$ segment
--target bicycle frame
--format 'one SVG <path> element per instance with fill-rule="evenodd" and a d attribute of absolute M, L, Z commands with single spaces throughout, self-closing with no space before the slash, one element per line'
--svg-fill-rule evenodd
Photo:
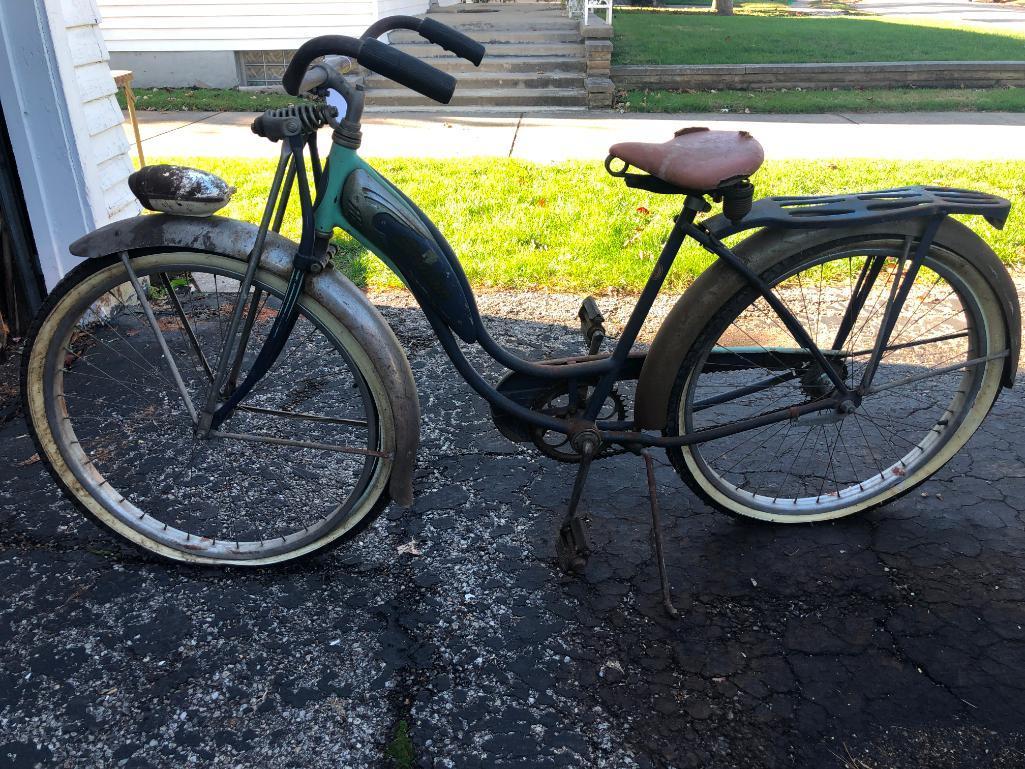
<path fill-rule="evenodd" d="M 704 200 L 689 195 L 630 317 L 611 354 L 553 364 L 528 361 L 511 354 L 491 337 L 476 306 L 472 291 L 455 255 L 431 221 L 395 186 L 360 158 L 356 150 L 336 143 L 330 152 L 312 216 L 318 238 L 341 228 L 378 257 L 410 288 L 458 373 L 496 409 L 535 427 L 569 435 L 581 421 L 592 423 L 616 382 L 635 377 L 639 368 L 631 362 L 631 352 L 641 328 L 686 237 L 691 237 L 742 273 L 776 311 L 804 352 L 805 361 L 816 361 L 835 388 L 836 394 L 803 405 L 674 438 L 631 430 L 632 422 L 596 422 L 606 442 L 640 446 L 685 445 L 719 438 L 775 422 L 837 407 L 846 400 L 858 399 L 800 323 L 762 281 L 724 245 L 694 222 L 698 213 L 708 208 Z M 476 371 L 461 350 L 456 336 L 464 342 L 477 344 L 492 358 L 512 372 L 554 382 L 594 382 L 582 417 L 576 424 L 531 409 L 503 394 Z M 780 354 L 763 352 L 765 367 L 780 369 Z M 396 236 L 382 239 L 371 218 Z M 707 364 L 715 367 L 717 352 Z M 786 359 L 797 364 L 792 353 Z"/>
<path fill-rule="evenodd" d="M 140 217 L 101 228 L 71 245 L 73 254 L 109 260 L 70 279 L 102 274 L 119 258 L 184 404 L 196 439 L 222 438 L 378 458 L 393 500 L 411 505 L 419 432 L 419 400 L 407 358 L 381 314 L 351 282 L 329 271 L 331 238 L 340 228 L 381 260 L 406 283 L 456 370 L 491 406 L 495 426 L 513 441 L 528 441 L 553 458 L 577 463 L 577 472 L 555 549 L 563 571 L 581 571 L 591 553 L 581 498 L 592 461 L 610 454 L 609 443 L 640 455 L 645 461 L 654 549 L 666 611 L 676 617 L 665 562 L 651 446 L 678 448 L 791 421 L 806 426 L 839 423 L 870 395 L 1003 358 L 1003 386 L 1013 384 L 1020 348 L 1020 314 L 1015 287 L 995 254 L 964 227 L 944 220 L 950 214 L 982 215 L 997 228 L 1005 222 L 1011 203 L 981 192 L 920 186 L 853 194 L 753 199 L 754 188 L 743 174 L 720 181 L 715 189 L 684 190 L 656 176 L 611 169 L 611 154 L 605 168 L 632 188 L 681 196 L 682 206 L 623 331 L 608 354 L 597 354 L 604 331 L 597 309 L 586 299 L 580 313 L 590 355 L 528 362 L 501 346 L 488 332 L 459 260 L 431 220 L 400 190 L 358 157 L 364 92 L 328 63 L 312 64 L 322 54 L 352 53 L 362 65 L 441 102 L 450 98 L 455 78 L 375 41 L 323 35 L 301 46 L 283 78 L 288 93 L 342 94 L 347 112 L 314 101 L 268 111 L 252 122 L 253 133 L 284 144 L 260 226 L 224 218 Z M 107 526 L 158 553 L 172 552 L 178 559 L 228 563 L 230 542 L 149 525 L 132 502 L 95 489 L 100 481 L 112 489 L 89 458 L 70 467 L 72 482 L 50 460 L 68 455 L 50 428 L 68 415 L 60 411 L 66 354 L 60 334 L 34 334 L 47 341 L 41 357 L 30 342 L 28 356 L 30 422 L 45 411 L 46 434 L 36 443 L 66 490 L 84 503 L 76 483 L 112 517 Z M 282 353 L 300 315 L 312 311 L 334 329 L 359 385 L 375 384 L 361 420 L 288 410 L 242 404 Z M 887 472 L 871 453 L 880 480 L 841 501 L 841 486 L 822 503 L 826 472 L 814 502 L 799 506 L 808 485 L 763 504 L 715 484 L 727 499 L 708 498 L 714 506 L 760 519 L 813 520 L 845 515 L 904 493 L 933 472 L 946 440 L 965 442 L 995 398 L 993 371 L 988 368 L 969 394 L 959 385 L 957 406 L 944 409 L 938 433 L 908 472 Z M 920 268 L 942 266 L 949 254 L 952 289 L 967 284 L 974 303 L 964 331 L 903 344 L 890 339 Z M 854 253 L 865 261 L 846 301 L 829 308 L 840 324 L 823 349 L 789 309 L 780 283 L 825 260 Z M 219 349 L 215 373 L 164 269 L 177 272 L 179 251 L 203 252 L 192 264 L 219 274 L 222 257 L 235 260 L 227 271 L 238 285 L 225 336 L 216 284 Z M 1000 303 L 1008 347 L 992 354 L 872 384 L 886 352 L 968 336 L 968 355 L 989 354 L 996 318 L 990 296 Z M 691 238 L 720 261 L 676 303 L 646 354 L 632 349 L 685 239 Z M 183 380 L 134 265 L 136 258 L 163 287 L 202 371 L 209 385 L 203 405 L 192 403 L 193 384 Z M 309 442 L 313 434 L 243 433 L 218 430 L 237 408 L 277 417 L 367 426 L 367 441 Z M 760 297 L 787 331 L 772 347 L 704 346 L 717 335 L 745 304 Z M 787 383 L 797 384 L 790 406 L 692 431 L 691 414 Z M 408 28 L 477 64 L 485 53 L 481 44 L 432 20 L 392 16 L 373 25 L 366 35 Z M 687 425 L 664 424 L 682 376 L 743 370 L 739 383 L 683 399 Z M 278 299 L 274 320 L 239 383 L 251 335 L 271 292 Z M 475 344 L 510 372 L 495 386 L 471 365 L 461 345 Z M 280 228 L 293 187 L 298 189 L 302 220 L 300 243 L 269 234 Z M 856 352 L 852 333 L 874 290 L 877 297 L 855 338 L 885 298 L 876 338 Z M 313 552 L 334 543 L 315 529 L 316 542 L 282 540 L 266 563 Z M 317 156 L 316 130 L 330 124 L 335 130 L 326 168 Z M 627 419 L 615 386 L 636 378 L 633 418 Z M 373 516 L 387 500 L 382 486 L 375 486 L 359 514 Z M 721 239 L 752 228 L 765 228 L 733 251 Z M 851 361 L 864 357 L 860 380 L 847 383 Z M 61 305 L 60 296 L 53 328 L 76 319 Z M 711 207 L 706 197 L 723 202 L 723 213 L 697 222 Z M 330 536 L 355 534 L 359 518 L 344 530 L 332 520 Z M 682 477 L 698 475 L 670 451 L 675 468 Z M 975 263 L 970 276 L 959 269 L 962 257 Z M 611 402 L 617 419 L 597 418 Z M 569 437 L 556 445 L 547 443 L 548 432 Z M 976 319 L 987 330 L 985 338 L 973 336 Z M 197 317 L 204 317 L 208 298 L 200 295 Z M 976 292 L 976 281 L 985 281 L 993 292 Z M 302 387 L 299 404 L 317 394 Z M 711 483 L 715 468 L 697 468 Z M 305 150 L 312 160 L 312 184 L 307 172 Z M 760 449 L 777 439 L 769 432 Z"/>
<path fill-rule="evenodd" d="M 294 310 L 306 273 L 324 268 L 333 231 L 342 229 L 379 258 L 408 286 L 458 373 L 491 405 L 497 422 L 516 423 L 517 436 L 525 425 L 569 436 L 592 430 L 592 439 L 632 448 L 683 446 L 716 439 L 822 411 L 844 412 L 857 408 L 870 386 L 906 297 L 944 218 L 950 213 L 981 213 L 996 224 L 1006 217 L 1008 201 L 981 193 L 939 188 L 912 188 L 810 199 L 766 198 L 755 203 L 749 215 L 725 225 L 721 215 L 696 224 L 697 214 L 711 210 L 704 193 L 672 189 L 685 196 L 683 206 L 612 353 L 551 361 L 527 361 L 506 350 L 489 335 L 458 259 L 437 227 L 408 197 L 358 156 L 358 133 L 336 130 L 331 151 L 323 170 L 316 152 L 314 130 L 287 137 L 259 232 L 266 233 L 275 209 L 274 228 L 279 228 L 293 181 L 298 181 L 303 225 L 293 273 L 281 310 L 245 381 L 235 389 L 234 381 L 249 332 L 245 323 L 232 370 L 219 370 L 199 425 L 201 431 L 218 427 L 269 368 L 279 353 L 295 319 Z M 801 375 L 799 368 L 814 365 L 833 387 L 829 395 L 724 425 L 670 437 L 638 429 L 633 421 L 598 421 L 598 414 L 618 381 L 639 378 L 643 356 L 631 350 L 672 265 L 687 236 L 738 272 L 770 307 L 796 342 L 796 348 L 744 349 L 743 358 L 753 366 L 780 373 L 717 397 L 717 404 L 739 398 Z M 927 218 L 921 236 L 906 238 L 884 317 L 861 383 L 849 387 L 838 369 L 847 337 L 882 265 L 878 259 L 868 260 L 849 301 L 841 328 L 829 350 L 822 350 L 774 291 L 719 238 L 751 226 L 827 227 L 858 221 L 884 221 L 910 217 Z M 458 343 L 476 344 L 515 376 L 550 387 L 561 384 L 574 399 L 581 383 L 592 389 L 578 419 L 564 419 L 540 412 L 486 381 L 465 356 Z M 702 365 L 706 371 L 737 361 L 738 348 L 715 348 Z M 233 340 L 243 316 L 240 303 L 231 322 L 222 361 L 231 358 Z M 312 201 L 302 153 L 309 146 L 317 197 Z M 643 187 L 649 178 L 616 171 L 631 186 Z M 215 399 L 226 382 L 229 399 L 217 408 Z M 362 104 L 358 101 L 351 126 L 357 126 Z M 259 258 L 259 249 L 254 247 L 249 272 Z"/>

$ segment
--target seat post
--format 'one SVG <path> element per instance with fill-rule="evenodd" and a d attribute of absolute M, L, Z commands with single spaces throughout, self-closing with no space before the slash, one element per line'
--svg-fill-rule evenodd
<path fill-rule="evenodd" d="M 683 204 L 684 211 L 690 210 L 696 212 L 690 216 L 690 222 L 692 222 L 698 213 L 706 213 L 711 210 L 712 206 L 703 195 L 697 194 L 687 194 Z"/>
<path fill-rule="evenodd" d="M 611 356 L 616 365 L 597 382 L 582 419 L 587 422 L 595 421 L 603 404 L 618 380 L 621 367 L 627 359 L 652 306 L 687 235 L 687 230 L 693 223 L 698 213 L 710 210 L 711 206 L 700 195 L 688 194 L 680 213 L 675 218 L 675 223 L 646 283 L 616 344 Z"/>

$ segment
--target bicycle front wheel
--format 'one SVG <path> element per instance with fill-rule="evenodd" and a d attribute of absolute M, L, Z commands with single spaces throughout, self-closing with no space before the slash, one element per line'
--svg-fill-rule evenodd
<path fill-rule="evenodd" d="M 817 411 L 668 451 L 677 472 L 704 500 L 729 513 L 768 521 L 799 522 L 839 518 L 882 504 L 912 490 L 948 461 L 976 430 L 998 396 L 1008 342 L 1001 303 L 969 257 L 936 240 L 912 283 L 862 402 L 848 412 L 836 408 Z M 764 298 L 746 285 L 724 300 L 712 316 L 681 367 L 670 402 L 669 433 L 678 435 L 710 428 L 728 427 L 781 410 L 806 407 L 834 392 L 829 376 L 796 342 Z M 905 281 L 917 242 L 909 236 L 863 235 L 818 244 L 780 259 L 761 276 L 811 336 L 849 388 L 863 383 L 883 319 L 894 302 L 895 286 Z"/>
<path fill-rule="evenodd" d="M 277 363 L 214 437 L 200 438 L 121 260 L 115 257 L 87 261 L 71 272 L 49 297 L 28 340 L 22 374 L 27 417 L 41 456 L 58 482 L 83 511 L 109 531 L 150 552 L 171 560 L 210 564 L 267 565 L 313 554 L 355 535 L 385 508 L 395 430 L 386 415 L 387 394 L 382 380 L 347 330 L 321 305 L 307 295 L 299 301 L 299 319 Z M 239 296 L 245 263 L 210 253 L 174 252 L 135 256 L 131 262 L 194 408 L 205 404 L 234 307 L 242 301 L 252 322 L 251 334 L 234 379 L 241 382 L 275 319 L 286 284 L 278 277 L 258 269 L 250 294 Z"/>

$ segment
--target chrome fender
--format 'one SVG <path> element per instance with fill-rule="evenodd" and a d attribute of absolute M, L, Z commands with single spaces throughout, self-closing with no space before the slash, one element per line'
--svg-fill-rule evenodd
<path fill-rule="evenodd" d="M 328 269 L 308 281 L 307 293 L 326 308 L 352 335 L 365 352 L 386 386 L 396 434 L 395 454 L 389 484 L 390 497 L 399 504 L 408 507 L 413 501 L 412 479 L 419 445 L 420 409 L 417 391 L 407 357 L 392 330 L 378 310 L 354 284 L 336 271 Z M 252 224 L 218 216 L 199 218 L 159 214 L 141 216 L 114 222 L 90 233 L 70 245 L 71 254 L 85 258 L 96 258 L 127 251 L 131 253 L 169 248 L 207 252 L 246 262 L 256 239 L 258 227 Z M 261 261 L 261 268 L 287 281 L 297 243 L 269 231 Z"/>

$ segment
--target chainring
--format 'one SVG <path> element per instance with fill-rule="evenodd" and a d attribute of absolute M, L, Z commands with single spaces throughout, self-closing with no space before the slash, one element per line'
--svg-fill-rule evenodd
<path fill-rule="evenodd" d="M 583 412 L 592 388 L 586 385 L 578 386 L 575 400 L 569 397 L 570 393 L 566 385 L 555 386 L 534 400 L 532 406 L 533 410 L 562 419 L 571 419 Z M 579 463 L 583 456 L 573 449 L 567 436 L 536 426 L 529 427 L 532 442 L 542 454 L 558 461 L 568 463 Z M 626 401 L 615 388 L 608 396 L 599 413 L 600 420 L 626 421 Z M 595 459 L 625 453 L 624 449 L 604 444 Z"/>

